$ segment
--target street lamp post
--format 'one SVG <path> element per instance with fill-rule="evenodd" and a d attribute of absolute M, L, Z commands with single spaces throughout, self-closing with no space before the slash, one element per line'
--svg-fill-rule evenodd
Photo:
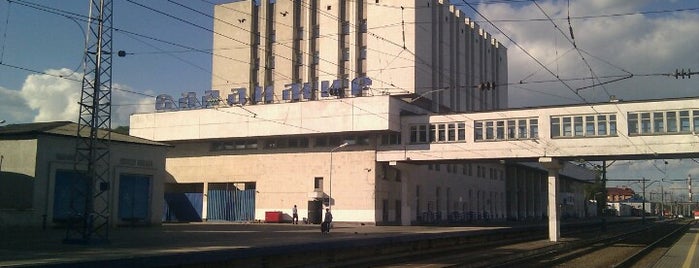
<path fill-rule="evenodd" d="M 334 148 L 330 151 L 330 164 L 329 183 L 329 195 L 328 206 L 331 210 L 332 204 L 332 181 L 333 161 L 333 152 L 350 144 L 347 142 L 344 143 Z"/>

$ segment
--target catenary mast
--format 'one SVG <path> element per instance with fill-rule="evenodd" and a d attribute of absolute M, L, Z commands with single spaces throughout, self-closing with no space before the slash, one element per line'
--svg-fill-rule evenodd
<path fill-rule="evenodd" d="M 72 208 L 74 213 L 67 229 L 64 243 L 83 243 L 104 242 L 108 241 L 110 209 L 109 203 L 110 195 L 110 133 L 111 125 L 112 21 L 112 15 L 113 7 L 112 0 L 90 0 L 90 6 L 84 63 L 84 74 L 82 82 L 82 87 L 75 154 L 75 170 L 79 177 L 73 180 L 73 199 L 70 204 L 77 205 Z"/>

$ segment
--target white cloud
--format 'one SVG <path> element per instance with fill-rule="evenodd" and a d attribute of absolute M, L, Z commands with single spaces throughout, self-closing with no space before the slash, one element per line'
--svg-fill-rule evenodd
<path fill-rule="evenodd" d="M 33 120 L 34 122 L 57 121 L 63 120 L 72 121 L 77 121 L 79 108 L 78 103 L 80 98 L 81 84 L 81 74 L 75 73 L 68 69 L 63 68 L 59 70 L 47 70 L 45 74 L 32 74 L 27 77 L 23 85 L 20 93 L 29 107 L 37 113 Z M 65 77 L 69 79 L 59 78 Z"/>
<path fill-rule="evenodd" d="M 27 76 L 20 90 L 12 90 L 0 87 L 0 120 L 5 120 L 9 123 L 44 122 L 49 121 L 71 121 L 76 122 L 78 119 L 80 95 L 82 86 L 82 73 L 75 73 L 68 69 L 51 69 L 44 72 L 47 74 L 31 74 Z M 153 111 L 154 97 L 130 93 L 136 91 L 127 86 L 114 84 L 112 94 L 112 127 L 129 125 L 129 117 L 132 113 Z M 151 91 L 145 94 L 152 94 Z"/>

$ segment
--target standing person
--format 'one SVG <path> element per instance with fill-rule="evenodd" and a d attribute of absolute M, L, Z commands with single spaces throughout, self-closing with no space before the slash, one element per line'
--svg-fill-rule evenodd
<path fill-rule="evenodd" d="M 329 233 L 333 217 L 329 209 L 330 208 L 326 208 L 326 211 L 324 220 L 321 225 L 321 232 L 324 233 Z"/>
<path fill-rule="evenodd" d="M 298 216 L 297 207 L 295 204 L 292 209 L 292 224 L 298 224 Z"/>

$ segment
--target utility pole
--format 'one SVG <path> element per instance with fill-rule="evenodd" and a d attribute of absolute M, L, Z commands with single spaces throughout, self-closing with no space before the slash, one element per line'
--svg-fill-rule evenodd
<path fill-rule="evenodd" d="M 64 243 L 76 243 L 87 244 L 108 242 L 110 209 L 109 208 L 111 180 L 110 167 L 111 111 L 112 63 L 112 17 L 113 5 L 112 0 L 89 0 L 91 4 L 89 12 L 88 29 L 85 45 L 84 72 L 82 83 L 82 87 L 76 144 L 74 169 L 77 177 L 73 181 L 72 189 L 74 196 L 71 203 L 77 203 L 84 202 L 84 208 L 73 207 L 73 215 L 66 232 Z"/>
<path fill-rule="evenodd" d="M 693 199 L 692 184 L 692 179 L 691 174 L 688 174 L 687 176 L 688 192 L 689 201 L 688 199 L 689 208 L 689 211 L 687 212 L 692 213 L 689 215 L 693 216 L 693 213 L 694 209 L 697 209 L 697 205 L 695 204 Z"/>

